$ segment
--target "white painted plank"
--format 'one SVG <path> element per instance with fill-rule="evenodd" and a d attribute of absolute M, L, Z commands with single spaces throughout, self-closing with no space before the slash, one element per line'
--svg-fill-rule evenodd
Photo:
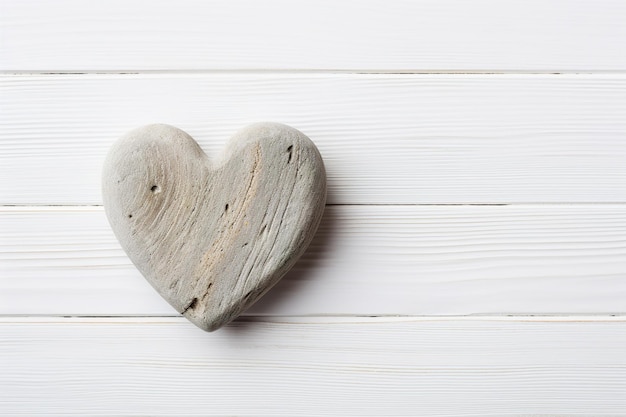
<path fill-rule="evenodd" d="M 0 204 L 100 204 L 100 171 L 106 152 L 115 139 L 132 128 L 152 122 L 171 123 L 189 132 L 211 156 L 219 153 L 228 137 L 246 124 L 266 120 L 283 122 L 301 130 L 316 142 L 325 160 L 329 179 L 329 202 L 345 204 L 399 203 L 588 202 L 626 202 L 626 75 L 440 75 L 254 74 L 0 76 Z"/>
<path fill-rule="evenodd" d="M 626 205 L 536 206 L 328 206 L 319 231 L 310 248 L 290 273 L 248 312 L 257 315 L 380 315 L 563 314 L 625 313 L 626 285 Z M 5 208 L 0 211 L 0 314 L 117 315 L 177 315 L 145 281 L 124 254 L 109 228 L 102 207 L 82 208 Z"/>
<path fill-rule="evenodd" d="M 556 71 L 626 70 L 626 4 L 618 0 L 418 0 L 362 0 L 357 3 L 316 0 L 293 2 L 286 0 L 246 0 L 182 1 L 152 0 L 149 4 L 139 0 L 112 0 L 99 4 L 77 0 L 3 0 L 0 12 L 0 69 L 56 71 L 73 70 L 247 69 L 348 69 L 437 71 L 442 70 L 523 70 Z"/>
<path fill-rule="evenodd" d="M 448 320 L 383 319 L 328 319 L 238 322 L 210 335 L 181 319 L 34 319 L 4 318 L 0 320 L 0 387 L 0 412 L 4 415 L 65 415 L 69 412 L 84 416 L 116 415 L 137 416 L 263 415 L 432 416 L 625 416 L 626 404 L 626 322 L 617 319 L 601 322 L 574 321 Z"/>

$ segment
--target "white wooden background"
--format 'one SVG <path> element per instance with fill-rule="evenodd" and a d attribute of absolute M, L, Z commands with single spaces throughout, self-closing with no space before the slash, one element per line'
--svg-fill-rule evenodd
<path fill-rule="evenodd" d="M 160 1 L 0 0 L 0 415 L 59 415 L 192 416 L 196 415 L 563 416 L 626 416 L 626 2 L 614 0 L 310 0 Z M 170 123 L 190 132 L 210 155 L 218 152 L 230 134 L 246 124 L 266 120 L 288 123 L 314 138 L 325 160 L 329 179 L 329 203 L 319 232 L 308 252 L 287 277 L 243 317 L 217 333 L 203 333 L 174 312 L 139 275 L 116 242 L 101 208 L 100 170 L 106 150 L 117 137 L 133 127 L 152 122 Z"/>

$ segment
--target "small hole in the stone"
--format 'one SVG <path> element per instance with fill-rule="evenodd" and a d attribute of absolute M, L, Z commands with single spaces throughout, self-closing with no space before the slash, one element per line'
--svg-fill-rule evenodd
<path fill-rule="evenodd" d="M 160 187 L 156 185 L 153 185 L 150 190 L 151 190 L 152 193 L 156 193 L 155 194 L 160 192 Z"/>
<path fill-rule="evenodd" d="M 292 156 L 293 145 L 290 145 L 287 149 L 288 154 L 289 152 L 288 161 L 288 165 L 291 162 Z"/>
<path fill-rule="evenodd" d="M 224 212 L 225 210 L 225 212 L 228 211 L 229 207 L 229 204 L 225 204 Z"/>
<path fill-rule="evenodd" d="M 128 218 L 132 218 L 133 216 L 134 215 L 130 214 L 129 213 Z"/>

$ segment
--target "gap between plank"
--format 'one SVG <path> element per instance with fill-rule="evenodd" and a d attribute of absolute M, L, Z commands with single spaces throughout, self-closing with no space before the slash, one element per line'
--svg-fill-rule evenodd
<path fill-rule="evenodd" d="M 595 206 L 606 205 L 615 206 L 626 205 L 626 202 L 604 202 L 601 201 L 597 202 L 549 202 L 545 203 L 539 202 L 509 203 L 409 203 L 367 203 L 345 204 L 326 204 L 326 206 L 339 207 L 361 206 L 382 207 L 416 207 L 423 206 L 427 207 L 438 206 L 444 207 L 469 206 L 485 206 L 489 207 L 510 206 L 526 207 L 533 206 Z M 103 209 L 103 204 L 0 204 L 0 211 L 29 210 L 59 210 L 88 209 L 99 210 Z"/>
<path fill-rule="evenodd" d="M 626 314 L 594 315 L 585 314 L 541 315 L 503 315 L 470 315 L 430 316 L 390 315 L 286 315 L 261 316 L 257 315 L 241 316 L 232 323 L 243 322 L 292 323 L 342 323 L 351 322 L 374 323 L 415 322 L 452 322 L 456 321 L 469 322 L 626 322 Z M 138 320 L 145 323 L 166 321 L 177 322 L 186 322 L 187 319 L 179 315 L 104 315 L 100 316 L 90 315 L 0 315 L 0 323 L 13 322 L 71 322 L 107 321 L 124 322 Z"/>
<path fill-rule="evenodd" d="M 150 75 L 221 74 L 294 74 L 302 75 L 311 74 L 327 74 L 388 75 L 545 75 L 626 75 L 626 70 L 533 70 L 497 70 L 493 69 L 477 70 L 451 70 L 439 69 L 407 70 L 391 69 L 387 70 L 373 69 L 260 69 L 207 69 L 185 70 L 67 70 L 0 70 L 0 75 L 31 75 L 35 76 L 46 75 Z"/>

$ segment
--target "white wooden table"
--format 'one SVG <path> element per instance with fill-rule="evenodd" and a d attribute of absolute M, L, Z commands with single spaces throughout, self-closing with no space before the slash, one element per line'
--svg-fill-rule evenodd
<path fill-rule="evenodd" d="M 56 415 L 195 416 L 205 415 L 626 416 L 626 2 L 614 0 L 372 0 L 349 2 L 322 0 L 152 1 L 0 0 L 0 415 Z M 101 208 L 100 168 L 109 145 L 127 129 L 153 122 L 170 123 L 189 132 L 210 155 L 218 152 L 232 132 L 249 123 L 266 120 L 291 124 L 315 140 L 325 160 L 329 178 L 329 202 L 321 228 L 309 251 L 288 276 L 239 321 L 215 333 L 204 333 L 176 314 L 140 276 L 116 242 Z"/>

